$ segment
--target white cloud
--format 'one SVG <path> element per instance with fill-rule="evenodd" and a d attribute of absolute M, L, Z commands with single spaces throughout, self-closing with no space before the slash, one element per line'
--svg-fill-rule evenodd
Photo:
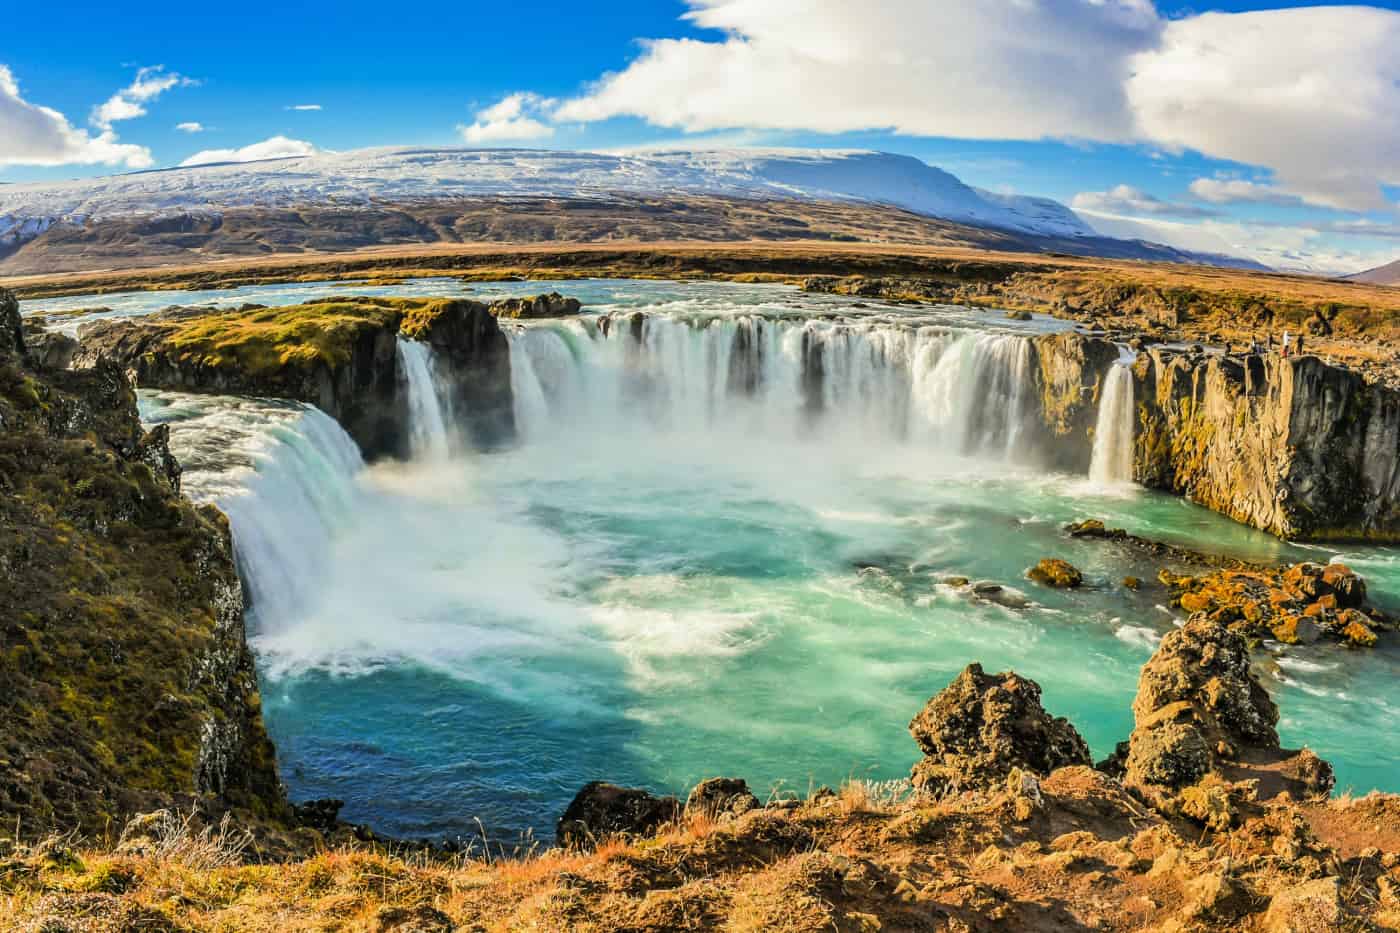
<path fill-rule="evenodd" d="M 508 95 L 496 104 L 477 112 L 475 122 L 469 125 L 459 125 L 458 130 L 465 141 L 474 144 L 493 143 L 548 138 L 556 131 L 541 118 L 547 118 L 556 102 L 531 93 L 520 92 Z"/>
<path fill-rule="evenodd" d="M 314 112 L 323 110 L 323 106 L 320 104 L 299 104 L 295 105 L 291 105 L 286 109 L 294 111 Z"/>
<path fill-rule="evenodd" d="M 147 112 L 143 104 L 155 99 L 173 87 L 197 83 L 178 74 L 165 72 L 161 66 L 140 68 L 131 85 L 113 95 L 109 100 L 95 108 L 90 118 L 92 124 L 102 130 L 109 130 L 112 123 L 144 116 Z"/>
<path fill-rule="evenodd" d="M 1116 214 L 1140 214 L 1184 218 L 1202 218 L 1216 216 L 1217 211 L 1196 205 L 1184 204 L 1163 200 L 1132 186 L 1124 184 L 1102 192 L 1082 192 L 1075 196 L 1071 205 L 1075 210 L 1093 213 Z"/>
<path fill-rule="evenodd" d="M 180 123 L 176 125 L 176 129 L 185 133 L 194 134 L 200 133 L 204 131 L 204 126 L 198 122 L 190 121 Z"/>
<path fill-rule="evenodd" d="M 0 164 L 52 166 L 74 164 L 124 165 L 131 168 L 145 168 L 154 164 L 150 151 L 142 146 L 121 143 L 109 128 L 95 137 L 72 126 L 64 115 L 55 110 L 28 102 L 21 95 L 19 86 L 8 66 L 0 65 Z"/>
<path fill-rule="evenodd" d="M 1289 225 L 1235 222 L 1222 219 L 1191 223 L 1167 219 L 1102 214 L 1086 211 L 1095 228 L 1109 236 L 1152 241 L 1191 251 L 1249 257 L 1280 270 L 1332 275 L 1360 272 L 1383 264 L 1393 257 L 1393 251 L 1382 248 L 1345 248 L 1326 235 L 1346 232 L 1327 225 Z M 1370 230 L 1357 230 L 1369 237 L 1376 234 Z"/>
<path fill-rule="evenodd" d="M 1195 16 L 1168 21 L 1146 0 L 688 0 L 694 24 L 726 33 L 722 40 L 650 39 L 637 59 L 553 111 L 556 120 L 589 122 L 627 115 L 690 132 L 747 128 L 837 133 L 877 128 L 921 136 L 1030 140 L 1049 138 L 1144 143 L 1173 152 L 1191 148 L 1212 157 L 1269 168 L 1279 192 L 1331 207 L 1366 211 L 1383 205 L 1382 185 L 1400 182 L 1400 13 L 1372 7 L 1320 7 Z"/>
<path fill-rule="evenodd" d="M 1219 158 L 1273 169 L 1276 187 L 1320 206 L 1369 211 L 1386 205 L 1379 185 L 1400 183 L 1400 35 L 1400 13 L 1358 6 L 1301 8 L 1236 14 L 1213 13 L 1168 23 L 1160 47 L 1137 57 L 1127 91 L 1142 135 L 1162 145 L 1194 149 Z"/>
<path fill-rule="evenodd" d="M 1298 197 L 1282 191 L 1273 185 L 1239 179 L 1217 178 L 1198 178 L 1189 185 L 1192 193 L 1203 200 L 1218 204 L 1243 203 L 1259 203 L 1279 205 L 1295 205 L 1301 202 Z"/>
<path fill-rule="evenodd" d="M 185 167 L 217 163 L 244 162 L 313 155 L 319 151 L 312 143 L 292 139 L 279 135 L 260 142 L 236 149 L 213 149 L 199 152 L 180 163 L 180 167 Z"/>
<path fill-rule="evenodd" d="M 1133 54 L 1155 46 L 1161 25 L 1150 0 L 866 0 L 690 0 L 695 24 L 728 33 L 723 41 L 659 40 L 646 43 L 643 55 L 620 73 L 606 76 L 584 96 L 564 103 L 556 115 L 561 120 L 586 122 L 627 115 L 690 131 L 751 127 L 829 132 L 885 128 L 912 135 L 1031 139 L 1050 137 L 1128 139 L 1133 128 L 1124 92 Z"/>

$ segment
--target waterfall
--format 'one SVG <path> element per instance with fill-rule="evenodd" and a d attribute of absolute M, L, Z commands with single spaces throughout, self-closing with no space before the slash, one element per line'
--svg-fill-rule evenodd
<path fill-rule="evenodd" d="M 526 443 L 564 430 L 646 430 L 702 435 L 725 431 L 769 438 L 820 436 L 854 444 L 913 443 L 939 452 L 1013 462 L 1035 462 L 1046 438 L 1040 425 L 1039 388 L 1033 344 L 1026 336 L 878 319 L 871 321 L 627 311 L 592 323 L 580 320 L 515 326 L 510 332 L 516 423 Z"/>
<path fill-rule="evenodd" d="M 1090 472 L 1091 480 L 1098 485 L 1107 486 L 1132 482 L 1135 417 L 1134 404 L 1134 382 L 1131 370 L 1127 365 L 1113 365 L 1106 376 L 1097 419 Z"/>
<path fill-rule="evenodd" d="M 352 522 L 361 496 L 355 479 L 364 467 L 357 445 L 335 420 L 313 407 L 274 401 L 142 391 L 140 399 L 143 421 L 171 425 L 171 449 L 184 467 L 183 490 L 195 503 L 215 503 L 229 518 L 246 600 L 258 628 L 266 631 L 292 619 L 318 589 L 331 561 L 330 550 L 335 533 Z"/>
<path fill-rule="evenodd" d="M 449 406 L 445 404 L 434 373 L 434 363 L 431 349 L 426 343 L 399 338 L 397 344 L 397 354 L 406 384 L 409 409 L 410 449 L 414 459 L 446 460 L 450 452 L 449 425 L 451 421 Z"/>

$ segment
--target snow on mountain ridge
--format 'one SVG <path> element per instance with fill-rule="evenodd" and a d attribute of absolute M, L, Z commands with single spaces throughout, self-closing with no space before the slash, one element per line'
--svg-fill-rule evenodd
<path fill-rule="evenodd" d="M 1065 206 L 1047 199 L 1000 195 L 971 188 L 951 174 L 912 157 L 860 150 L 691 150 L 681 149 L 610 153 L 509 149 L 434 149 L 390 147 L 244 163 L 224 163 L 63 182 L 7 185 L 0 189 L 0 215 L 12 224 L 6 233 L 41 231 L 56 222 L 95 223 L 114 217 L 208 214 L 239 207 L 282 207 L 311 204 L 349 205 L 442 198 L 607 196 L 612 195 L 706 195 L 736 197 L 845 199 L 887 204 L 950 221 L 1046 236 L 1097 236 L 1096 232 Z"/>

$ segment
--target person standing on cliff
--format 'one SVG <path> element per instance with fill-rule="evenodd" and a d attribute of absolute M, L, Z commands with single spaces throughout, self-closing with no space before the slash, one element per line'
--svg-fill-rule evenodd
<path fill-rule="evenodd" d="M 1296 355 L 1301 357 L 1304 353 L 1304 334 L 1300 332 L 1296 339 Z"/>
<path fill-rule="evenodd" d="M 1282 358 L 1288 358 L 1289 354 L 1290 335 L 1289 331 L 1285 330 L 1282 336 L 1281 353 Z"/>

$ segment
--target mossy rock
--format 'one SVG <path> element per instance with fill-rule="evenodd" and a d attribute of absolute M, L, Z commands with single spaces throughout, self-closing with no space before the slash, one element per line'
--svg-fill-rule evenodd
<path fill-rule="evenodd" d="M 1057 589 L 1071 589 L 1081 587 L 1084 581 L 1082 573 L 1069 562 L 1057 558 L 1045 558 L 1027 572 L 1029 579 L 1044 586 Z"/>

